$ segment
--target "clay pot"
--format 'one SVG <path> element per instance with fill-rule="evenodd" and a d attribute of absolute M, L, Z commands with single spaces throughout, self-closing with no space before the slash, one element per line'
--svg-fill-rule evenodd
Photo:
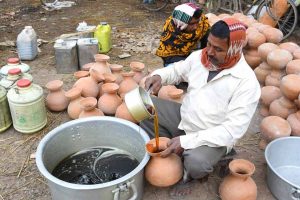
<path fill-rule="evenodd" d="M 255 183 L 251 177 L 253 174 L 255 170 L 255 168 L 254 164 L 247 160 L 241 159 L 235 159 L 229 163 L 230 175 L 226 176 L 221 184 L 219 188 L 219 193 L 222 200 L 256 200 L 257 196 L 257 187 Z"/>
<path fill-rule="evenodd" d="M 293 54 L 293 58 L 296 59 L 300 59 L 300 49 L 298 49 L 294 51 Z"/>
<path fill-rule="evenodd" d="M 100 109 L 96 108 L 97 104 L 97 99 L 93 97 L 89 97 L 85 98 L 80 101 L 80 105 L 81 105 L 83 109 L 84 110 L 80 113 L 79 118 L 81 118 L 96 116 L 104 116 L 104 114 Z"/>
<path fill-rule="evenodd" d="M 182 178 L 183 174 L 183 165 L 181 159 L 177 154 L 173 153 L 168 156 L 169 157 L 164 158 L 160 157 L 160 152 L 161 152 L 167 148 L 167 143 L 170 139 L 164 137 L 160 137 L 159 140 L 159 149 L 157 153 L 153 153 L 152 150 L 153 144 L 155 147 L 155 139 L 150 140 L 146 145 L 146 150 L 149 154 L 151 157 L 148 163 L 145 168 L 145 176 L 148 182 L 153 185 L 155 186 L 162 187 L 167 187 L 173 185 L 179 181 Z"/>
<path fill-rule="evenodd" d="M 263 86 L 265 87 L 261 88 L 261 96 L 260 98 L 263 104 L 267 106 L 268 106 L 276 99 L 280 98 L 282 96 L 281 92 L 279 88 L 274 86 Z"/>
<path fill-rule="evenodd" d="M 254 69 L 254 72 L 257 78 L 257 79 L 262 85 L 265 84 L 265 80 L 267 76 L 271 73 L 271 68 L 266 62 L 262 62 L 259 66 Z"/>
<path fill-rule="evenodd" d="M 94 56 L 95 60 L 95 64 L 91 66 L 90 70 L 93 69 L 94 69 L 100 73 L 101 74 L 107 73 L 111 73 L 111 69 L 110 69 L 108 64 L 107 62 L 110 58 L 110 57 L 104 54 L 97 54 L 95 55 Z"/>
<path fill-rule="evenodd" d="M 266 38 L 265 35 L 256 30 L 257 31 L 251 31 L 248 35 L 247 33 L 248 46 L 252 48 L 256 48 L 260 46 L 262 44 L 266 42 Z"/>
<path fill-rule="evenodd" d="M 278 116 L 284 118 L 285 120 L 288 116 L 289 115 L 297 111 L 297 108 L 293 101 L 290 100 L 283 96 L 278 99 L 274 100 L 270 105 L 269 109 L 270 115 Z"/>
<path fill-rule="evenodd" d="M 91 62 L 91 63 L 84 64 L 82 68 L 83 71 L 89 71 L 95 64 L 95 62 Z"/>
<path fill-rule="evenodd" d="M 104 82 L 101 82 L 98 84 L 99 88 L 99 92 L 98 97 L 101 97 L 103 95 L 102 86 L 104 83 L 115 83 L 116 79 L 116 77 L 112 74 L 105 73 L 103 74 L 104 78 Z"/>
<path fill-rule="evenodd" d="M 267 42 L 273 43 L 276 44 L 280 42 L 283 38 L 283 33 L 279 29 L 271 27 L 267 26 L 269 27 L 264 28 L 262 31 L 262 32 L 266 37 Z"/>
<path fill-rule="evenodd" d="M 292 54 L 288 51 L 284 49 L 275 49 L 268 54 L 267 58 L 267 62 L 272 68 L 280 70 L 285 68 L 288 62 L 290 62 L 293 58 Z"/>
<path fill-rule="evenodd" d="M 263 104 L 262 104 L 260 108 L 259 112 L 261 116 L 266 117 L 270 115 L 269 112 L 269 107 Z"/>
<path fill-rule="evenodd" d="M 296 59 L 291 61 L 287 64 L 286 69 L 286 73 L 289 74 L 300 74 L 300 59 Z"/>
<path fill-rule="evenodd" d="M 142 78 L 140 82 L 139 81 L 139 86 L 143 88 L 144 90 L 145 88 L 145 82 L 147 78 L 151 77 L 150 73 L 149 75 L 146 76 Z"/>
<path fill-rule="evenodd" d="M 300 136 L 300 111 L 297 112 L 292 114 L 290 114 L 287 119 L 287 120 L 291 127 L 292 131 L 291 130 L 291 135 L 296 136 Z"/>
<path fill-rule="evenodd" d="M 138 87 L 138 85 L 133 78 L 133 76 L 136 74 L 133 72 L 124 72 L 122 73 L 123 79 L 123 80 L 120 85 L 119 92 L 120 96 L 123 98 L 126 93 L 132 90 L 137 87 Z"/>
<path fill-rule="evenodd" d="M 168 95 L 170 100 L 181 104 L 182 103 L 184 91 L 181 89 L 172 89 L 168 91 Z"/>
<path fill-rule="evenodd" d="M 169 100 L 168 91 L 174 89 L 178 89 L 173 85 L 165 85 L 167 86 L 162 86 L 159 91 L 158 93 L 158 97 L 162 99 Z"/>
<path fill-rule="evenodd" d="M 257 49 L 247 49 L 249 50 L 244 50 L 244 56 L 246 61 L 251 68 L 254 69 L 262 62 L 260 55 L 258 53 Z"/>
<path fill-rule="evenodd" d="M 74 73 L 74 77 L 77 79 L 83 78 L 84 77 L 88 77 L 89 75 L 89 71 L 78 71 Z"/>
<path fill-rule="evenodd" d="M 271 43 L 263 43 L 265 44 L 261 44 L 258 48 L 258 53 L 260 56 L 262 60 L 266 62 L 267 61 L 267 57 L 269 53 L 275 49 L 279 49 L 279 46 L 275 44 Z"/>
<path fill-rule="evenodd" d="M 291 127 L 287 120 L 284 119 L 278 116 L 269 116 L 265 118 L 264 118 L 261 123 L 260 126 L 260 130 L 263 142 L 261 143 L 268 143 L 277 138 L 290 136 L 291 132 Z M 260 146 L 263 147 L 264 145 Z"/>
<path fill-rule="evenodd" d="M 272 86 L 279 87 L 280 85 L 280 81 L 285 74 L 285 72 L 281 70 L 271 70 L 271 73 L 270 74 L 266 76 L 265 83 L 266 86 Z"/>
<path fill-rule="evenodd" d="M 134 62 L 136 61 L 132 62 L 131 61 L 130 66 L 131 70 L 136 74 L 133 77 L 133 78 L 136 82 L 138 84 L 145 75 L 143 72 L 144 68 L 145 68 L 145 64 L 140 62 Z"/>
<path fill-rule="evenodd" d="M 85 97 L 97 97 L 99 93 L 99 88 L 98 84 L 99 82 L 104 80 L 104 76 L 99 72 L 93 69 L 91 69 L 90 72 L 90 76 L 88 77 L 81 78 L 75 82 L 74 87 L 78 87 L 82 89 L 82 96 Z"/>
<path fill-rule="evenodd" d="M 122 101 L 120 97 L 117 94 L 119 87 L 116 83 L 106 83 L 102 85 L 102 91 L 104 94 L 99 98 L 98 103 L 98 108 L 102 110 L 106 115 L 115 115 L 117 108 L 121 105 Z"/>
<path fill-rule="evenodd" d="M 62 111 L 66 109 L 69 103 L 69 100 L 65 97 L 65 93 L 63 89 L 62 90 L 63 82 L 59 80 L 54 80 L 49 82 L 46 85 L 46 87 L 49 91 L 49 93 L 46 98 L 46 105 L 49 110 L 54 111 Z"/>
<path fill-rule="evenodd" d="M 279 44 L 279 47 L 282 49 L 284 49 L 288 51 L 289 51 L 292 55 L 294 51 L 300 48 L 299 45 L 295 44 L 297 43 L 291 42 L 286 42 Z"/>
<path fill-rule="evenodd" d="M 69 103 L 67 111 L 70 118 L 73 119 L 77 119 L 82 111 L 83 110 L 80 104 L 80 102 L 83 98 L 84 99 L 81 95 L 81 93 L 82 89 L 80 88 L 74 87 L 65 93 L 65 95 L 69 100 L 70 98 L 70 103 Z"/>
<path fill-rule="evenodd" d="M 116 64 L 113 64 L 109 65 L 109 66 L 111 70 L 113 75 L 115 75 L 116 79 L 115 83 L 116 82 L 118 84 L 120 84 L 122 82 L 123 78 L 123 76 L 121 74 L 123 67 L 124 66 Z"/>
<path fill-rule="evenodd" d="M 125 103 L 126 102 L 122 102 L 122 103 L 117 109 L 115 115 L 115 117 L 124 119 L 130 121 L 134 123 L 138 123 L 132 116 L 129 111 Z"/>
<path fill-rule="evenodd" d="M 283 77 L 280 83 L 280 89 L 283 95 L 288 98 L 288 99 L 293 100 L 297 99 L 300 92 L 300 76 L 295 74 L 290 74 Z"/>

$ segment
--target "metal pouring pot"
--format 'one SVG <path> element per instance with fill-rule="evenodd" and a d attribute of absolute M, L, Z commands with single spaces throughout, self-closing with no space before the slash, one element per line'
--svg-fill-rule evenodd
<path fill-rule="evenodd" d="M 41 141 L 38 146 L 36 156 L 36 163 L 40 172 L 47 180 L 53 200 L 141 200 L 143 195 L 144 183 L 144 168 L 150 158 L 145 149 L 145 144 L 149 141 L 149 137 L 144 130 L 135 124 L 122 119 L 111 117 L 102 116 L 100 117 L 91 117 L 74 120 L 63 124 L 50 131 Z M 118 179 L 112 181 L 99 184 L 89 185 L 75 184 L 66 182 L 55 177 L 51 173 L 56 166 L 65 158 L 74 153 L 84 149 L 98 146 L 103 146 L 117 148 L 128 152 L 139 161 L 139 165 L 128 174 Z"/>
<path fill-rule="evenodd" d="M 152 101 L 149 93 L 141 87 L 138 87 L 125 94 L 124 99 L 126 105 L 130 113 L 135 120 L 139 122 L 145 119 L 149 119 L 149 118 L 153 117 L 153 114 L 148 111 L 146 105 L 148 105 L 152 107 L 154 107 L 154 105 Z"/>

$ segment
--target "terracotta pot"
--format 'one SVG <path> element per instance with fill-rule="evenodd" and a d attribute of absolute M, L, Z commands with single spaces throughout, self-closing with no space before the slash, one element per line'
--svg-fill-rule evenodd
<path fill-rule="evenodd" d="M 266 38 L 264 34 L 263 34 L 258 31 L 251 31 L 251 33 L 247 34 L 248 46 L 252 48 L 256 48 L 260 46 L 262 44 L 266 42 Z"/>
<path fill-rule="evenodd" d="M 105 73 L 103 74 L 104 78 L 104 83 L 115 83 L 116 79 L 116 77 L 112 74 Z M 101 82 L 98 84 L 99 88 L 99 92 L 98 97 L 101 97 L 103 94 L 102 88 L 103 82 Z"/>
<path fill-rule="evenodd" d="M 300 59 L 296 59 L 291 61 L 287 64 L 286 69 L 286 73 L 289 74 L 300 74 Z"/>
<path fill-rule="evenodd" d="M 124 119 L 130 121 L 134 123 L 138 123 L 132 116 L 128 110 L 127 106 L 126 106 L 125 102 L 121 102 L 123 103 L 117 108 L 116 112 L 115 117 Z"/>
<path fill-rule="evenodd" d="M 290 114 L 287 119 L 287 120 L 289 123 L 291 127 L 292 131 L 291 130 L 291 135 L 296 136 L 300 136 L 300 111 L 297 112 L 292 114 Z"/>
<path fill-rule="evenodd" d="M 274 86 L 265 86 L 261 88 L 261 98 L 260 96 L 261 101 L 264 105 L 268 106 L 276 99 L 280 98 L 282 96 L 281 92 L 279 88 Z"/>
<path fill-rule="evenodd" d="M 91 69 L 89 70 L 94 69 L 100 73 L 101 74 L 107 73 L 111 73 L 111 69 L 109 68 L 109 64 L 107 62 L 110 58 L 110 57 L 104 54 L 97 54 L 95 55 L 94 56 L 95 60 L 95 64 L 90 68 Z"/>
<path fill-rule="evenodd" d="M 269 116 L 269 107 L 266 105 L 262 104 L 260 108 L 260 111 L 259 112 L 261 116 L 265 117 Z"/>
<path fill-rule="evenodd" d="M 115 75 L 116 79 L 115 83 L 116 82 L 118 84 L 120 84 L 122 82 L 123 78 L 122 73 L 121 75 L 123 67 L 124 66 L 116 64 L 112 64 L 109 66 L 111 70 L 113 75 Z"/>
<path fill-rule="evenodd" d="M 167 187 L 173 185 L 179 181 L 182 178 L 183 174 L 183 165 L 181 159 L 178 155 L 173 153 L 168 156 L 169 157 L 164 158 L 160 157 L 160 153 L 159 152 L 161 152 L 167 148 L 167 143 L 169 139 L 164 137 L 160 137 L 159 140 L 159 147 L 158 153 L 153 153 L 151 147 L 155 146 L 155 139 L 150 140 L 146 145 L 146 149 L 148 153 L 149 153 L 151 157 L 148 163 L 145 168 L 145 176 L 149 183 L 155 186 L 162 187 Z"/>
<path fill-rule="evenodd" d="M 265 118 L 264 118 L 261 123 L 260 126 L 260 130 L 263 142 L 264 142 L 268 143 L 277 138 L 290 136 L 291 132 L 291 127 L 287 120 L 277 116 L 269 116 Z"/>
<path fill-rule="evenodd" d="M 139 86 L 143 88 L 144 90 L 145 88 L 145 82 L 147 78 L 151 77 L 150 73 L 149 75 L 146 76 L 142 78 L 140 82 L 139 81 Z"/>
<path fill-rule="evenodd" d="M 81 105 L 83 109 L 84 110 L 80 113 L 79 118 L 81 118 L 96 116 L 104 116 L 104 114 L 100 109 L 96 108 L 97 104 L 97 99 L 93 97 L 86 97 L 80 101 L 80 105 Z"/>
<path fill-rule="evenodd" d="M 116 83 L 106 83 L 102 85 L 102 91 L 104 94 L 99 98 L 98 103 L 98 108 L 102 110 L 106 115 L 115 115 L 117 108 L 121 105 L 122 101 L 120 97 L 117 94 L 119 87 Z"/>
<path fill-rule="evenodd" d="M 291 42 L 285 42 L 280 44 L 279 43 L 279 47 L 282 49 L 284 49 L 288 51 L 289 51 L 292 55 L 294 51 L 298 49 L 300 49 L 299 45 L 295 44 L 297 43 Z"/>
<path fill-rule="evenodd" d="M 255 183 L 251 177 L 253 174 L 255 170 L 255 168 L 254 164 L 247 160 L 241 159 L 235 159 L 229 163 L 230 175 L 226 176 L 219 188 L 219 193 L 222 200 L 256 200 L 257 196 L 257 187 Z"/>
<path fill-rule="evenodd" d="M 285 68 L 288 62 L 290 62 L 293 58 L 292 54 L 288 51 L 284 49 L 275 49 L 268 54 L 267 58 L 267 62 L 272 68 L 280 70 Z"/>
<path fill-rule="evenodd" d="M 93 69 L 91 69 L 90 74 L 90 76 L 88 77 L 81 78 L 75 82 L 74 87 L 78 87 L 82 89 L 82 96 L 85 97 L 97 97 L 99 93 L 99 88 L 98 84 L 99 82 L 104 80 L 104 76 L 99 72 Z"/>
<path fill-rule="evenodd" d="M 82 111 L 83 110 L 80 104 L 80 102 L 83 98 L 84 99 L 81 95 L 81 93 L 82 89 L 80 88 L 74 87 L 65 93 L 65 95 L 69 100 L 70 98 L 70 103 L 69 103 L 67 111 L 69 116 L 71 119 L 75 119 L 79 118 L 79 115 Z"/>
<path fill-rule="evenodd" d="M 173 85 L 165 85 L 167 86 L 162 86 L 159 91 L 158 93 L 158 97 L 162 99 L 169 100 L 168 91 L 174 89 L 178 89 Z"/>
<path fill-rule="evenodd" d="M 92 63 L 88 63 L 84 65 L 83 64 L 82 70 L 85 71 L 89 71 L 92 67 L 93 69 L 93 67 L 95 64 L 95 62 L 90 62 Z"/>
<path fill-rule="evenodd" d="M 246 49 L 248 50 L 244 50 L 244 56 L 246 61 L 251 68 L 254 69 L 262 62 L 260 55 L 258 53 L 257 49 Z"/>
<path fill-rule="evenodd" d="M 283 38 L 283 33 L 279 29 L 271 27 L 267 26 L 269 27 L 264 28 L 262 31 L 262 33 L 266 36 L 267 42 L 273 43 L 276 44 L 280 42 Z"/>
<path fill-rule="evenodd" d="M 257 67 L 254 70 L 255 76 L 256 74 L 257 79 L 260 83 L 260 84 L 264 85 L 265 84 L 265 80 L 267 76 L 271 73 L 271 69 L 267 69 L 263 67 L 268 66 L 267 63 L 264 62 L 262 63 Z"/>
<path fill-rule="evenodd" d="M 170 100 L 178 103 L 182 103 L 184 91 L 181 89 L 172 89 L 168 91 L 168 95 Z"/>
<path fill-rule="evenodd" d="M 284 76 L 281 81 L 280 84 L 280 89 L 283 95 L 288 98 L 288 99 L 293 100 L 297 99 L 300 92 L 300 75 L 293 74 L 289 74 L 285 76 Z"/>
<path fill-rule="evenodd" d="M 120 85 L 119 92 L 120 96 L 123 98 L 126 93 L 137 87 L 138 87 L 138 85 L 133 78 L 134 74 L 135 76 L 134 72 L 124 72 L 122 73 L 123 79 L 123 80 Z"/>
<path fill-rule="evenodd" d="M 63 82 L 59 80 L 54 80 L 49 82 L 46 85 L 46 87 L 49 91 L 49 93 L 46 98 L 46 105 L 49 110 L 54 111 L 62 111 L 66 109 L 69 103 L 69 100 L 65 97 L 65 93 L 63 89 L 62 90 Z"/>
<path fill-rule="evenodd" d="M 300 59 L 300 49 L 298 49 L 294 51 L 293 54 L 293 58 L 296 59 Z"/>
<path fill-rule="evenodd" d="M 145 67 L 145 64 L 144 63 L 133 61 L 135 62 L 131 62 L 130 65 L 131 70 L 135 73 L 134 77 L 132 78 L 136 81 L 137 85 L 145 75 L 143 72 Z"/>
<path fill-rule="evenodd" d="M 279 87 L 280 85 L 280 81 L 285 74 L 285 72 L 281 70 L 271 70 L 271 73 L 270 74 L 266 76 L 265 83 L 266 86 L 272 86 Z"/>
<path fill-rule="evenodd" d="M 278 99 L 274 100 L 270 105 L 269 109 L 270 115 L 278 116 L 284 118 L 285 120 L 288 116 L 289 115 L 297 111 L 297 108 L 293 101 L 290 100 L 283 96 Z"/>
<path fill-rule="evenodd" d="M 74 77 L 77 79 L 83 78 L 84 77 L 88 77 L 89 75 L 89 71 L 78 71 L 74 73 Z"/>
<path fill-rule="evenodd" d="M 279 46 L 275 44 L 271 43 L 263 43 L 265 44 L 261 44 L 258 48 L 258 52 L 262 60 L 266 62 L 267 61 L 267 57 L 269 53 L 275 49 L 279 49 Z"/>

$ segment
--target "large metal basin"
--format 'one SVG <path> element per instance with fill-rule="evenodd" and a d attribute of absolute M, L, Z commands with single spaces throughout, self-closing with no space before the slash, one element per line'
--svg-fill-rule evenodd
<path fill-rule="evenodd" d="M 267 180 L 268 186 L 270 190 L 275 197 L 280 200 L 300 200 L 300 137 L 283 137 L 275 140 L 268 144 L 265 151 L 265 157 L 268 165 L 267 172 Z"/>
<path fill-rule="evenodd" d="M 145 144 L 150 140 L 145 131 L 135 124 L 125 120 L 111 117 L 91 117 L 71 121 L 61 125 L 51 131 L 42 139 L 37 148 L 36 161 L 37 166 L 42 175 L 47 179 L 53 200 L 115 200 L 119 199 L 124 200 L 137 200 L 142 199 L 144 183 L 144 168 L 148 161 L 149 157 L 145 150 Z M 135 169 L 128 174 L 116 180 L 105 183 L 92 185 L 86 185 L 74 184 L 63 181 L 53 176 L 51 173 L 58 163 L 71 154 L 87 148 L 97 146 L 105 146 L 118 148 L 128 152 L 137 159 L 140 163 Z"/>

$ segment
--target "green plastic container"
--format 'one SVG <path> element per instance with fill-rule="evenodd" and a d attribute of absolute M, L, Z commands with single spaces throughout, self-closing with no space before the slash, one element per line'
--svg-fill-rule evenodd
<path fill-rule="evenodd" d="M 12 121 L 9 108 L 6 93 L 7 95 L 6 89 L 0 86 L 0 133 L 4 131 L 10 127 L 12 123 Z"/>
<path fill-rule="evenodd" d="M 111 35 L 111 28 L 109 24 L 106 23 L 108 22 L 101 22 L 96 28 L 95 32 L 94 33 L 94 37 L 98 40 L 99 52 L 102 53 L 106 53 L 110 50 L 112 46 Z"/>
<path fill-rule="evenodd" d="M 39 85 L 33 84 L 27 79 L 21 79 L 17 81 L 17 85 L 12 88 L 8 91 L 7 96 L 8 100 L 14 128 L 18 131 L 22 133 L 27 133 L 27 134 L 36 132 L 43 128 L 46 125 L 47 121 L 46 109 L 44 101 L 43 93 L 43 89 Z"/>

